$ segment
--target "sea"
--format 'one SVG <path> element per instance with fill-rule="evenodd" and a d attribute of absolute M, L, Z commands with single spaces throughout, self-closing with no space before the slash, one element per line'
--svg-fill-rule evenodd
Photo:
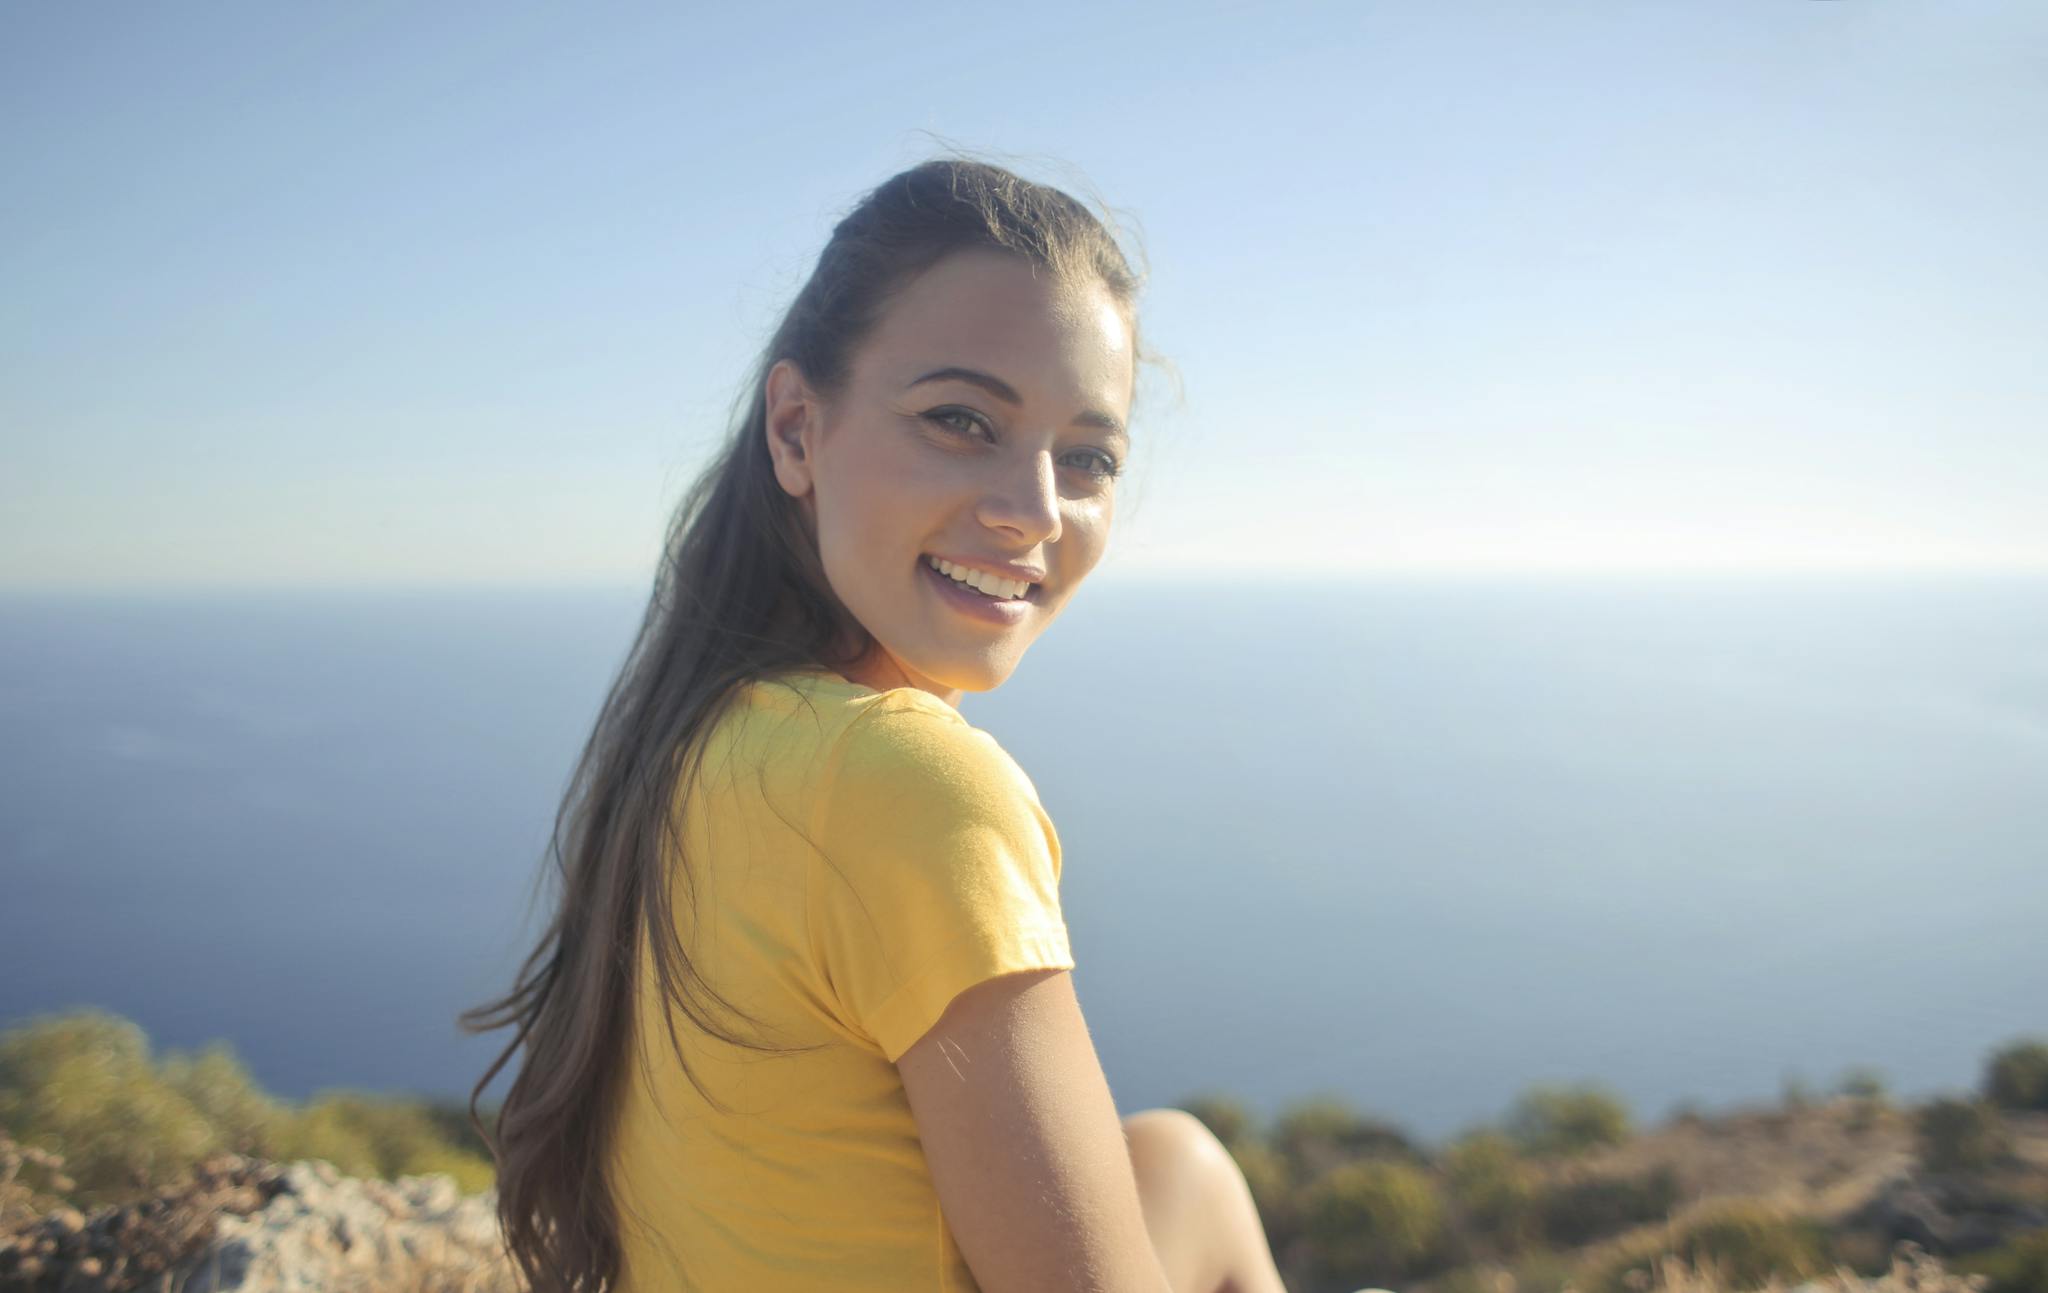
<path fill-rule="evenodd" d="M 1875 1071 L 1901 1099 L 1970 1090 L 1999 1045 L 2048 1035 L 2048 581 L 2034 576 L 1114 578 L 1091 580 L 1001 688 L 961 703 L 1026 769 L 1058 829 L 1077 995 L 1122 1111 L 1222 1094 L 1269 1119 L 1299 1099 L 1334 1098 L 1430 1141 L 1497 1119 L 1532 1086 L 1598 1084 L 1648 1125 L 1681 1107 L 1720 1111 L 1828 1089 L 1853 1070 Z M 644 588 L 592 587 L 9 594 L 0 598 L 0 1029 L 69 1008 L 104 1007 L 138 1022 L 159 1052 L 225 1042 L 268 1090 L 295 1099 L 337 1088 L 465 1098 L 510 1036 L 462 1034 L 456 1014 L 507 989 L 546 921 L 545 848 L 573 764 L 645 609 Z"/>

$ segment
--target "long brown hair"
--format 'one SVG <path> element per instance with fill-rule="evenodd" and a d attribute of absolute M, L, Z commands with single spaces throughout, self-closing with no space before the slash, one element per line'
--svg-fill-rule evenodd
<path fill-rule="evenodd" d="M 679 503 L 637 638 L 608 694 L 564 795 L 540 879 L 556 874 L 561 894 L 551 923 L 506 996 L 459 1016 L 467 1033 L 516 1026 L 516 1034 L 472 1090 L 469 1113 L 497 1160 L 498 1213 L 508 1249 L 535 1290 L 598 1293 L 616 1287 L 621 1253 L 617 1209 L 605 1176 L 611 1111 L 632 1038 L 638 939 L 647 938 L 662 995 L 710 1035 L 753 1050 L 788 1050 L 721 1032 L 702 1001 L 740 1013 L 696 973 L 672 921 L 671 872 L 691 886 L 680 848 L 679 806 L 702 755 L 700 738 L 746 682 L 792 667 L 844 668 L 867 654 L 873 641 L 832 592 L 804 513 L 776 482 L 765 438 L 766 373 L 786 357 L 828 401 L 844 391 L 853 355 L 898 291 L 949 253 L 973 249 L 1002 250 L 1048 270 L 1057 281 L 1100 281 L 1124 310 L 1136 345 L 1135 299 L 1141 284 L 1106 222 L 1068 194 L 986 162 L 950 156 L 921 163 L 876 185 L 835 227 L 813 270 L 752 368 L 727 442 Z M 489 1134 L 476 1111 L 481 1092 L 524 1043 L 526 1053 Z M 670 1019 L 670 1042 L 691 1084 L 710 1098 L 683 1055 Z"/>

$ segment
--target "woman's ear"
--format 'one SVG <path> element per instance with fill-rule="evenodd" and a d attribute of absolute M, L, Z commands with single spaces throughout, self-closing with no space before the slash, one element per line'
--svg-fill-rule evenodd
<path fill-rule="evenodd" d="M 790 496 L 802 498 L 813 489 L 814 427 L 822 420 L 820 403 L 793 362 L 784 358 L 773 365 L 767 377 L 765 393 L 765 432 L 777 482 Z"/>

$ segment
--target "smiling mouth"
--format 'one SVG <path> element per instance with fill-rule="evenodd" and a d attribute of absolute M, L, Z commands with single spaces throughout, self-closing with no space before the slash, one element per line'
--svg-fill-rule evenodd
<path fill-rule="evenodd" d="M 1006 595 L 991 593 L 966 580 L 958 578 L 940 568 L 937 558 L 929 554 L 921 554 L 919 561 L 933 576 L 957 585 L 963 590 L 984 598 L 994 604 L 1017 603 L 1035 603 L 1040 600 L 1043 585 L 1037 582 L 1029 583 L 1020 594 Z M 1009 586 L 1014 586 L 1018 581 L 1009 581 Z"/>

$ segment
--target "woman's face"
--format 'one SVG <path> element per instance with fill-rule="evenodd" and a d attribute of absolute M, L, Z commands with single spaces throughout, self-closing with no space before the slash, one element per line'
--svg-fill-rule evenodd
<path fill-rule="evenodd" d="M 900 291 L 855 356 L 844 392 L 827 405 L 788 359 L 773 366 L 767 380 L 767 433 L 778 481 L 811 515 L 824 571 L 835 593 L 876 640 L 874 650 L 848 674 L 873 687 L 915 685 L 957 705 L 962 692 L 991 690 L 1003 682 L 1103 556 L 1113 516 L 1115 480 L 1128 452 L 1126 430 L 1135 373 L 1131 328 L 1102 284 L 1059 287 L 1012 256 L 977 250 L 947 256 Z M 995 597 L 934 568 L 933 561 L 1031 584 L 1022 597 L 1009 596 L 1016 584 L 988 584 Z"/>

